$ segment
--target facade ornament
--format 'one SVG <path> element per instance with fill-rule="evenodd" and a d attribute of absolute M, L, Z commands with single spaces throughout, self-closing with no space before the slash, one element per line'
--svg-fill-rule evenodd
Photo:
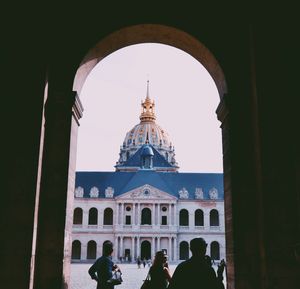
<path fill-rule="evenodd" d="M 144 186 L 143 190 L 142 188 L 142 193 L 143 197 L 150 197 L 151 194 L 153 197 L 153 195 L 150 190 L 149 186 Z"/>
<path fill-rule="evenodd" d="M 90 192 L 90 196 L 91 198 L 95 198 L 99 196 L 99 189 L 98 188 L 94 186 L 94 187 L 91 188 Z"/>
<path fill-rule="evenodd" d="M 204 194 L 202 188 L 196 188 L 195 193 L 195 199 L 203 199 L 204 198 Z"/>
<path fill-rule="evenodd" d="M 75 197 L 78 198 L 82 198 L 84 194 L 84 189 L 82 187 L 78 186 L 75 190 Z"/>
<path fill-rule="evenodd" d="M 218 199 L 218 190 L 217 189 L 213 187 L 214 188 L 210 189 L 209 194 L 210 199 Z"/>
<path fill-rule="evenodd" d="M 114 194 L 114 189 L 113 188 L 109 186 L 109 188 L 108 186 L 105 190 L 105 198 L 113 198 Z"/>
<path fill-rule="evenodd" d="M 182 199 L 188 199 L 189 198 L 189 194 L 187 190 L 183 187 L 179 192 L 179 198 Z"/>

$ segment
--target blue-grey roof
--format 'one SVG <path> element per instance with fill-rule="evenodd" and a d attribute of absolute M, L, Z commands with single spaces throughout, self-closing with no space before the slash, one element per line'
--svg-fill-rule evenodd
<path fill-rule="evenodd" d="M 116 166 L 120 168 L 123 167 L 141 167 L 141 155 L 143 152 L 144 146 L 143 146 L 137 150 L 128 160 L 121 165 Z M 154 155 L 153 156 L 153 167 L 158 167 L 162 168 L 165 167 L 172 167 L 172 165 L 166 161 L 166 159 L 151 145 L 146 145 L 149 146 L 151 148 Z"/>
<path fill-rule="evenodd" d="M 189 199 L 194 199 L 194 193 L 196 188 L 202 188 L 204 195 L 204 199 L 209 199 L 209 190 L 215 187 L 218 191 L 219 195 L 218 199 L 224 199 L 223 174 L 219 173 L 189 173 L 167 172 L 158 172 L 150 170 L 139 170 L 136 172 L 76 172 L 75 188 L 79 186 L 84 188 L 84 197 L 89 197 L 90 189 L 95 186 L 99 189 L 99 198 L 104 198 L 104 192 L 107 187 L 114 187 L 114 196 L 118 196 L 129 191 L 144 185 L 148 184 L 172 195 L 178 198 L 178 192 L 184 187 L 189 193 Z"/>

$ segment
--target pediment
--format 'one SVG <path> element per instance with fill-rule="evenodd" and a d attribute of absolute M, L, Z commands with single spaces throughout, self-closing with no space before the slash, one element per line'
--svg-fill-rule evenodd
<path fill-rule="evenodd" d="M 177 198 L 171 195 L 170 194 L 150 185 L 146 184 L 147 185 L 144 185 L 129 191 L 115 198 L 118 199 L 128 199 L 133 200 L 131 199 L 144 200 L 176 200 Z"/>

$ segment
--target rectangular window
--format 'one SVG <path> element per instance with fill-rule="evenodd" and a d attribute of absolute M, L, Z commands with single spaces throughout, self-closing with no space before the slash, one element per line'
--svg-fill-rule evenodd
<path fill-rule="evenodd" d="M 131 216 L 126 216 L 125 224 L 127 225 L 131 225 Z"/>
<path fill-rule="evenodd" d="M 163 225 L 167 225 L 167 216 L 162 216 L 162 220 L 161 224 Z"/>

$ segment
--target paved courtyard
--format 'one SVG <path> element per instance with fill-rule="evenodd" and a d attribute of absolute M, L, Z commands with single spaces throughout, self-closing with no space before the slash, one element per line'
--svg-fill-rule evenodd
<path fill-rule="evenodd" d="M 141 285 L 147 274 L 149 269 L 147 266 L 144 269 L 142 265 L 140 269 L 138 269 L 136 264 L 118 264 L 123 274 L 123 282 L 121 285 L 115 286 L 115 289 L 140 289 Z M 89 267 L 93 264 L 71 264 L 71 289 L 96 289 L 96 282 L 89 277 L 88 271 Z M 169 265 L 171 273 L 173 273 L 177 265 Z"/>

